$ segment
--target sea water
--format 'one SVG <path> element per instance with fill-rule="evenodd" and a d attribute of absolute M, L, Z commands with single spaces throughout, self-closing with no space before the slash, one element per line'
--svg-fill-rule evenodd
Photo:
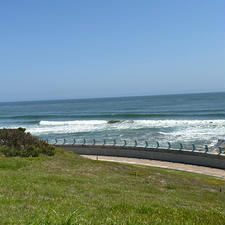
<path fill-rule="evenodd" d="M 133 145 L 135 140 L 142 146 L 148 141 L 150 146 L 154 146 L 157 140 L 163 148 L 169 141 L 175 149 L 178 147 L 179 143 L 183 143 L 185 148 L 190 148 L 193 143 L 199 148 L 203 148 L 205 144 L 213 146 L 217 143 L 218 139 L 225 139 L 225 92 L 222 93 L 187 94 L 173 95 L 147 96 L 137 97 L 102 98 L 90 99 L 61 100 L 0 103 L 0 128 L 4 127 L 9 128 L 24 127 L 35 136 L 46 139 L 53 144 L 56 138 L 61 142 L 65 138 L 68 143 L 72 143 L 74 138 L 78 143 L 83 141 L 84 137 L 90 144 L 95 138 L 97 144 L 102 144 L 104 139 L 110 144 L 115 138 L 119 145 L 126 139 L 128 145 Z"/>

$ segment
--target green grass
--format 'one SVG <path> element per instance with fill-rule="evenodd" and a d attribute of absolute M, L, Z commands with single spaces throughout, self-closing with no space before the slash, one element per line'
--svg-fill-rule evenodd
<path fill-rule="evenodd" d="M 193 224 L 200 225 L 204 224 L 221 225 L 225 225 L 225 180 L 203 175 L 166 169 L 133 165 L 128 165 L 110 162 L 92 161 L 78 156 L 72 153 L 61 150 L 57 150 L 56 155 L 52 157 L 44 156 L 33 158 L 10 158 L 0 157 L 0 224 L 21 225 L 61 225 L 65 224 L 70 225 L 77 224 L 131 225 L 152 224 L 170 225 Z"/>

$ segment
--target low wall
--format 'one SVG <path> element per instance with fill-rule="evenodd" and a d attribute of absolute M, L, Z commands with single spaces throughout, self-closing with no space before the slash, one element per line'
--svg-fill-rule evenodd
<path fill-rule="evenodd" d="M 78 154 L 89 155 L 113 156 L 122 157 L 136 158 L 167 161 L 172 162 L 189 164 L 216 168 L 225 169 L 225 155 L 221 155 L 199 152 L 195 152 L 182 150 L 182 151 L 170 149 L 166 149 L 158 148 L 160 149 L 152 148 L 135 147 L 111 146 L 89 145 L 57 145 L 57 147 L 67 150 L 70 150 Z"/>

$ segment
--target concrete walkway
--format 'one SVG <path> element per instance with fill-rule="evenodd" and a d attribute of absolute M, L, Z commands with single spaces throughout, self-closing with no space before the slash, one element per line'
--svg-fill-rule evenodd
<path fill-rule="evenodd" d="M 169 162 L 154 160 L 142 159 L 134 158 L 116 157 L 106 156 L 86 155 L 80 155 L 83 157 L 88 158 L 94 160 L 108 161 L 115 162 L 125 163 L 141 165 L 158 167 L 172 169 L 190 172 L 198 173 L 212 176 L 219 177 L 225 179 L 225 170 L 221 169 L 212 168 L 200 166 L 185 164 Z"/>

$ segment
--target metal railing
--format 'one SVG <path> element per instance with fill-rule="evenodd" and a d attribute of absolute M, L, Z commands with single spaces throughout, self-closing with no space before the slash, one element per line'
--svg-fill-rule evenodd
<path fill-rule="evenodd" d="M 106 139 L 103 139 L 101 143 L 101 141 L 98 141 L 98 145 L 96 139 L 92 139 L 92 140 L 88 142 L 86 138 L 80 139 L 76 139 L 74 138 L 71 143 L 71 141 L 67 142 L 66 138 L 60 139 L 55 138 L 54 141 L 53 145 L 66 145 L 66 144 L 71 145 L 86 145 L 109 146 L 131 147 L 150 148 L 158 149 L 161 148 L 160 144 L 157 140 L 155 143 L 151 142 L 151 144 L 155 144 L 151 148 L 148 141 L 144 141 L 144 145 L 139 145 L 137 140 L 134 140 L 133 145 L 128 145 L 128 144 L 127 140 L 122 140 L 122 144 L 115 139 L 111 140 L 113 141 L 107 143 Z M 183 144 L 181 143 L 179 143 L 179 148 L 173 148 L 172 144 L 169 142 L 167 142 L 167 146 L 168 145 L 166 149 L 172 150 L 185 151 L 192 151 L 192 152 L 196 151 L 200 151 L 205 153 L 209 153 L 209 149 L 208 145 L 205 145 L 204 148 L 199 148 L 197 149 L 195 144 L 192 144 L 192 149 L 185 149 Z M 221 147 L 217 147 L 218 151 L 218 155 L 222 154 L 222 149 Z M 48 139 L 45 139 L 47 143 L 50 143 Z M 59 140 L 62 140 L 60 144 Z M 165 147 L 161 147 L 164 149 L 165 149 Z"/>

